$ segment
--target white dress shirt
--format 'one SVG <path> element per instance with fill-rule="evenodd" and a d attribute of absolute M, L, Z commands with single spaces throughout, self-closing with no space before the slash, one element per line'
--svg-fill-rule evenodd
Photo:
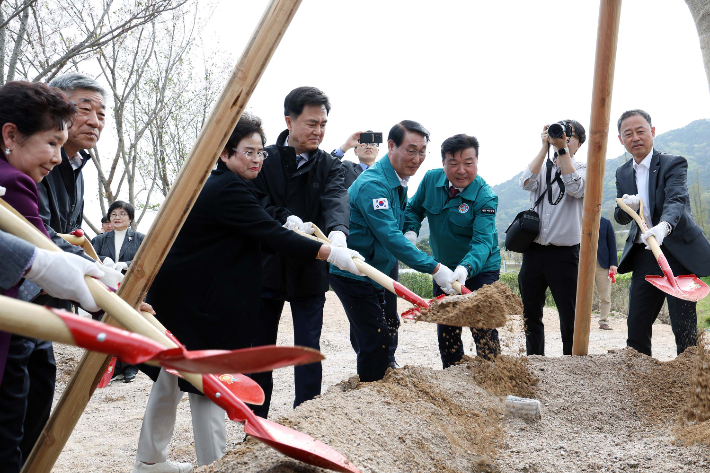
<path fill-rule="evenodd" d="M 297 169 L 299 168 L 307 162 L 309 158 L 309 153 L 305 152 L 296 156 L 297 164 Z M 289 139 L 288 138 L 290 137 L 287 136 L 284 143 L 284 146 L 288 146 Z M 298 158 L 303 158 L 302 160 Z"/>
<path fill-rule="evenodd" d="M 648 190 L 650 165 L 652 158 L 653 148 L 648 155 L 638 164 L 634 159 L 633 164 L 638 195 L 643 204 L 643 217 L 650 229 L 653 225 L 650 213 L 649 196 L 649 188 Z M 644 230 L 641 230 L 637 235 L 635 243 L 642 243 L 641 236 Z"/>

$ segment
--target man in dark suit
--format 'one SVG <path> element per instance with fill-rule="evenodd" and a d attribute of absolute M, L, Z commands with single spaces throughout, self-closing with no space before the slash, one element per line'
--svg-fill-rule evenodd
<path fill-rule="evenodd" d="M 600 312 L 599 325 L 602 330 L 611 330 L 608 320 L 611 306 L 611 274 L 615 274 L 618 270 L 618 262 L 615 235 L 611 222 L 607 218 L 601 217 L 598 240 L 597 261 L 595 276 L 595 285 L 600 302 Z"/>
<path fill-rule="evenodd" d="M 653 148 L 655 133 L 649 114 L 642 110 L 631 110 L 623 113 L 618 121 L 619 140 L 634 158 L 617 169 L 616 174 L 617 195 L 632 209 L 638 211 L 643 201 L 643 216 L 651 229 L 642 234 L 631 216 L 617 206 L 614 213 L 615 220 L 622 225 L 631 224 L 619 267 L 619 273 L 633 272 L 629 293 L 628 337 L 627 344 L 643 354 L 651 355 L 652 324 L 656 319 L 665 298 L 668 302 L 671 324 L 675 336 L 678 354 L 697 343 L 696 303 L 680 299 L 667 295 L 645 280 L 646 275 L 663 275 L 651 251 L 645 251 L 644 246 L 651 235 L 655 237 L 675 275 L 695 274 L 699 276 L 710 275 L 710 244 L 699 227 L 692 218 L 687 185 L 687 161 L 683 157 L 661 153 Z"/>
<path fill-rule="evenodd" d="M 249 183 L 268 197 L 267 212 L 289 228 L 295 227 L 306 232 L 313 227 L 308 222 L 316 224 L 336 247 L 346 247 L 349 221 L 349 204 L 341 161 L 318 147 L 324 138 L 330 105 L 328 97 L 316 87 L 300 87 L 290 92 L 285 99 L 284 110 L 287 128 L 277 139 L 276 144 L 265 148 L 268 155 L 258 176 Z M 294 329 L 294 344 L 319 349 L 325 299 L 329 286 L 329 265 L 324 261 L 298 262 L 284 254 L 270 254 L 263 257 L 263 284 L 259 314 L 252 342 L 253 346 L 276 344 L 279 323 L 285 300 L 290 303 Z M 322 371 L 321 362 L 295 367 L 295 407 L 321 393 Z M 254 374 L 253 378 L 265 392 L 264 405 L 254 407 L 255 414 L 267 418 L 273 386 L 272 372 Z"/>

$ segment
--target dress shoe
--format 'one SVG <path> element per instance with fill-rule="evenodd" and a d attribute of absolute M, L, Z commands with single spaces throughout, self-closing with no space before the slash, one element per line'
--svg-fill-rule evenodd
<path fill-rule="evenodd" d="M 137 373 L 138 373 L 138 368 L 134 365 L 130 365 L 125 367 L 124 374 L 124 383 L 129 383 L 134 381 Z"/>
<path fill-rule="evenodd" d="M 175 463 L 167 461 L 152 464 L 148 464 L 138 461 L 136 461 L 133 468 L 132 473 L 189 473 L 193 471 L 193 466 L 189 463 Z"/>
<path fill-rule="evenodd" d="M 400 367 L 400 366 L 396 361 L 392 361 L 388 364 L 388 368 L 397 369 L 401 368 Z"/>

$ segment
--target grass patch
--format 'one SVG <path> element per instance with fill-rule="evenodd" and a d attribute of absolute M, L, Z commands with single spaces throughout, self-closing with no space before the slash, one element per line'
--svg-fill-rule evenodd
<path fill-rule="evenodd" d="M 699 328 L 710 328 L 710 296 L 697 302 L 697 319 Z M 701 277 L 700 279 L 704 281 L 706 284 L 710 284 L 710 277 Z"/>

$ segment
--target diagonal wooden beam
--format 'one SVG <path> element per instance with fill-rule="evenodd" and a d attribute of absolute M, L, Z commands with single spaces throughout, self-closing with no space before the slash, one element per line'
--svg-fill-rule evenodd
<path fill-rule="evenodd" d="M 247 103 L 261 76 L 300 5 L 301 0 L 271 0 L 265 11 L 211 114 L 141 246 L 121 287 L 119 295 L 136 309 L 145 296 L 169 250 Z M 109 361 L 109 356 L 87 351 L 82 358 L 43 432 L 27 460 L 22 471 L 26 473 L 37 473 L 50 472 L 86 406 Z M 117 325 L 115 320 L 105 316 L 104 321 Z"/>
<path fill-rule="evenodd" d="M 583 209 L 582 232 L 580 252 L 572 355 L 586 355 L 588 350 L 597 250 L 607 146 L 609 130 L 612 93 L 620 18 L 621 0 L 602 0 L 600 4 L 592 101 L 592 109 L 590 122 L 589 147 Z"/>

